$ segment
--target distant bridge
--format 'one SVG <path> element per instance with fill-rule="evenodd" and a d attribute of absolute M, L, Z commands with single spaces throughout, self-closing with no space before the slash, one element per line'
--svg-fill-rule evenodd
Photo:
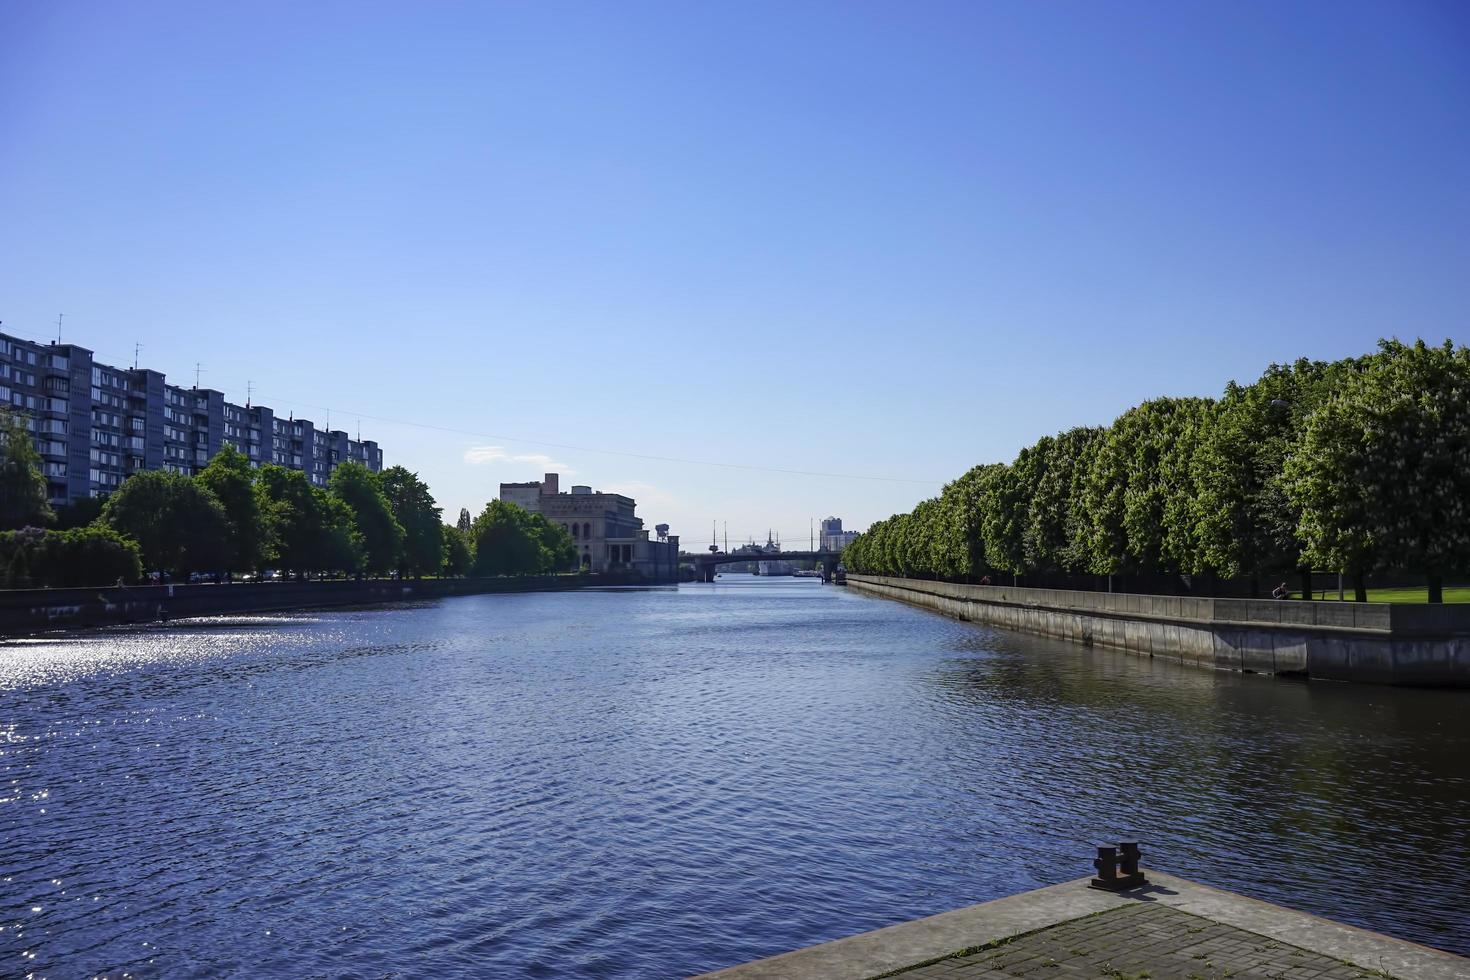
<path fill-rule="evenodd" d="M 680 555 L 680 564 L 693 564 L 698 581 L 712 583 L 715 579 L 717 566 L 732 563 L 769 561 L 813 561 L 822 569 L 824 579 L 830 579 L 840 562 L 840 552 L 827 550 L 808 550 L 758 554 L 715 552 L 703 554 Z"/>

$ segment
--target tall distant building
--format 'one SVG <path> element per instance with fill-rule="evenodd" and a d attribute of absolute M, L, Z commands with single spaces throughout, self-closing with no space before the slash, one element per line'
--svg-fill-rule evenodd
<path fill-rule="evenodd" d="M 635 513 L 636 502 L 633 498 L 614 493 L 595 492 L 588 486 L 573 486 L 570 493 L 559 492 L 559 474 L 547 473 L 542 481 L 500 484 L 500 500 L 516 504 L 533 513 L 538 513 L 567 530 L 576 546 L 584 570 L 599 572 L 632 570 L 653 578 L 671 578 L 678 566 L 679 536 L 661 533 L 659 539 L 652 539 Z"/>
<path fill-rule="evenodd" d="M 829 517 L 821 521 L 821 529 L 819 541 L 821 550 L 834 551 L 841 551 L 859 535 L 856 531 L 843 531 L 841 518 Z"/>
<path fill-rule="evenodd" d="M 254 467 L 270 462 L 306 472 L 313 483 L 323 487 L 339 462 L 354 460 L 377 472 L 382 468 L 382 451 L 374 441 L 351 439 L 345 431 L 319 429 L 308 419 L 280 418 L 268 407 L 227 402 L 220 391 L 169 385 L 162 373 L 144 368 L 119 368 L 94 361 L 91 350 L 73 344 L 37 343 L 0 333 L 0 400 L 22 415 L 35 435 L 51 502 L 57 505 L 113 492 L 128 475 L 144 470 L 163 469 L 193 475 L 228 443 L 244 454 Z"/>

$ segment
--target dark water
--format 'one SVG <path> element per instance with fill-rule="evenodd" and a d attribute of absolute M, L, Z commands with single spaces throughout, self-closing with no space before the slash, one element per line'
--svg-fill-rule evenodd
<path fill-rule="evenodd" d="M 1201 671 L 979 628 L 817 583 L 734 578 L 672 590 L 468 597 L 425 606 L 212 621 L 0 646 L 0 976 L 674 976 L 725 965 L 1087 874 L 1090 845 L 1136 834 L 1155 867 L 1460 952 L 1470 952 L 1470 705 L 1466 694 L 1290 682 Z"/>

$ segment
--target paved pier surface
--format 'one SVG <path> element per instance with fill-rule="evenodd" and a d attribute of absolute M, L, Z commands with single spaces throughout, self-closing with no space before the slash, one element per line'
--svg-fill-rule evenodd
<path fill-rule="evenodd" d="M 1114 980 L 1377 980 L 1470 980 L 1469 959 L 1150 871 L 1148 886 L 1119 894 L 1090 889 L 1083 879 L 875 931 L 708 974 L 721 980 L 750 980 L 895 977 L 905 980 L 969 980 L 1110 978 Z"/>

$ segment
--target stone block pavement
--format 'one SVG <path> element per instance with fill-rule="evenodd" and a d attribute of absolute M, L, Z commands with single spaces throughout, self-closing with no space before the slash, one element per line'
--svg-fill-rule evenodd
<path fill-rule="evenodd" d="M 1021 977 L 1031 980 L 1336 980 L 1470 980 L 1470 959 L 1182 879 L 1149 868 L 1149 885 L 1121 892 L 1099 891 L 1080 879 L 722 969 L 707 976 L 712 980 L 855 980 L 880 977 L 901 980 L 998 980 Z"/>
<path fill-rule="evenodd" d="M 1388 972 L 1364 968 L 1162 905 L 1135 904 L 1064 922 L 1000 942 L 987 948 L 889 974 L 897 980 L 1008 980 L 1024 977 L 1034 980 L 1090 978 L 1105 980 L 1359 980 L 1388 977 Z"/>

